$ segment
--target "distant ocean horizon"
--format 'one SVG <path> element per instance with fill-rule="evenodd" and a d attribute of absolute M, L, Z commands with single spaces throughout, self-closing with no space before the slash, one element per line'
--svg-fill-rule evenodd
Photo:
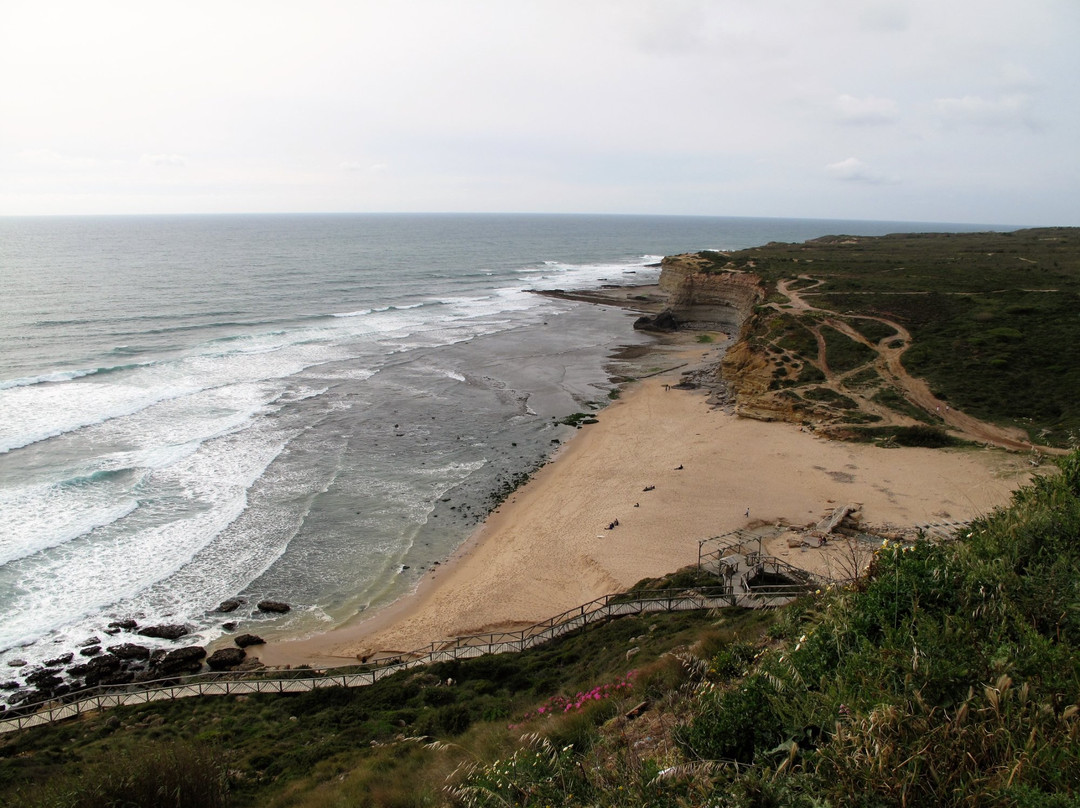
<path fill-rule="evenodd" d="M 143 626 L 166 623 L 188 625 L 191 642 L 206 644 L 225 634 L 224 620 L 265 635 L 309 635 L 406 594 L 433 563 L 450 555 L 483 517 L 493 494 L 542 462 L 569 432 L 558 419 L 607 400 L 614 351 L 650 339 L 632 330 L 632 313 L 532 295 L 534 290 L 655 282 L 663 255 L 706 249 L 729 250 L 822 236 L 1011 229 L 1003 226 L 794 219 L 538 214 L 227 214 L 218 216 L 0 217 L 0 581 L 0 662 L 14 679 L 44 660 L 96 638 L 108 644 L 108 622 L 134 617 Z M 263 597 L 292 604 L 288 615 L 262 616 L 253 607 Z M 246 605 L 227 616 L 213 610 L 228 598 L 243 598 Z"/>

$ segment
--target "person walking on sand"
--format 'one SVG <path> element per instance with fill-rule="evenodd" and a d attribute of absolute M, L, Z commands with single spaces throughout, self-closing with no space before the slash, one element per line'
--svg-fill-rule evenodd
<path fill-rule="evenodd" d="M 745 513 L 745 517 L 748 519 L 750 515 L 750 509 L 751 508 L 747 507 Z"/>

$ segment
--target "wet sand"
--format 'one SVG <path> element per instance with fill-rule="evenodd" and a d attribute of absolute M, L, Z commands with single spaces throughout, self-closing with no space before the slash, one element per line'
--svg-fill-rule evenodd
<path fill-rule="evenodd" d="M 891 448 L 828 441 L 795 425 L 742 419 L 710 405 L 703 391 L 674 389 L 683 368 L 630 384 L 620 399 L 599 413 L 599 423 L 583 427 L 546 466 L 496 510 L 450 561 L 426 576 L 415 593 L 369 617 L 362 615 L 344 626 L 308 639 L 272 643 L 257 650 L 267 665 L 341 665 L 378 652 L 405 653 L 454 636 L 529 625 L 600 596 L 628 588 L 644 577 L 660 576 L 697 561 L 698 541 L 764 522 L 782 521 L 798 527 L 816 522 L 839 504 L 860 503 L 864 523 L 880 526 L 966 520 L 1006 503 L 1012 490 L 1029 478 L 1025 457 L 996 450 Z M 816 550 L 785 547 L 769 548 L 792 564 L 827 570 L 830 562 Z M 716 360 L 716 347 L 686 344 L 667 357 L 691 367 Z"/>

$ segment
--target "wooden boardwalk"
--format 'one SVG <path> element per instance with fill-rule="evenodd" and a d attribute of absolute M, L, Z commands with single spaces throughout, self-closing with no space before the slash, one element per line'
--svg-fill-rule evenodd
<path fill-rule="evenodd" d="M 435 643 L 407 654 L 387 655 L 359 665 L 327 669 L 263 669 L 245 672 L 204 673 L 135 684 L 101 687 L 72 692 L 50 703 L 13 707 L 0 715 L 0 734 L 6 733 L 116 707 L 199 696 L 302 693 L 324 687 L 362 687 L 406 669 L 438 662 L 526 650 L 567 634 L 621 616 L 730 607 L 769 608 L 783 606 L 795 598 L 835 582 L 817 578 L 778 559 L 761 555 L 760 536 L 746 531 L 737 531 L 699 543 L 699 568 L 716 573 L 722 585 L 686 590 L 662 590 L 635 595 L 624 593 L 605 596 L 520 631 L 469 635 Z M 927 538 L 939 540 L 955 533 L 965 523 L 954 522 L 915 526 Z M 754 586 L 753 578 L 762 574 L 793 581 L 790 585 Z"/>
<path fill-rule="evenodd" d="M 733 607 L 767 608 L 783 605 L 807 591 L 805 587 L 768 587 L 750 592 L 736 590 L 729 585 L 689 590 L 660 590 L 636 597 L 623 594 L 605 596 L 521 631 L 470 635 L 435 643 L 411 653 L 377 660 L 368 664 L 321 670 L 307 669 L 267 669 L 245 672 L 204 673 L 136 684 L 95 688 L 69 693 L 57 701 L 10 709 L 0 717 L 0 734 L 25 729 L 115 707 L 200 696 L 297 693 L 328 687 L 362 687 L 409 668 L 445 661 L 527 650 L 556 638 L 620 616 Z"/>

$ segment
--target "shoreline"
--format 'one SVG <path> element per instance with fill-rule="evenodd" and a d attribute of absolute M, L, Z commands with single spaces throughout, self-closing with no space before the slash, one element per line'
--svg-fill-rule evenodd
<path fill-rule="evenodd" d="M 1006 502 L 1011 491 L 1031 476 L 1023 458 L 997 450 L 884 448 L 826 440 L 793 424 L 760 422 L 737 417 L 709 404 L 707 391 L 673 389 L 686 369 L 715 364 L 718 346 L 693 343 L 688 336 L 657 346 L 666 366 L 686 364 L 628 384 L 621 398 L 597 413 L 599 422 L 580 429 L 530 480 L 493 511 L 447 561 L 425 575 L 411 593 L 371 615 L 359 614 L 336 628 L 305 639 L 272 641 L 252 654 L 268 665 L 345 665 L 375 655 L 407 653 L 456 636 L 531 625 L 600 596 L 627 589 L 642 578 L 662 576 L 697 560 L 697 541 L 738 529 L 776 521 L 799 527 L 816 521 L 839 503 L 860 502 L 866 523 L 883 527 L 940 521 L 964 521 Z M 774 550 L 791 563 L 812 567 L 830 564 L 821 550 L 784 548 Z"/>

